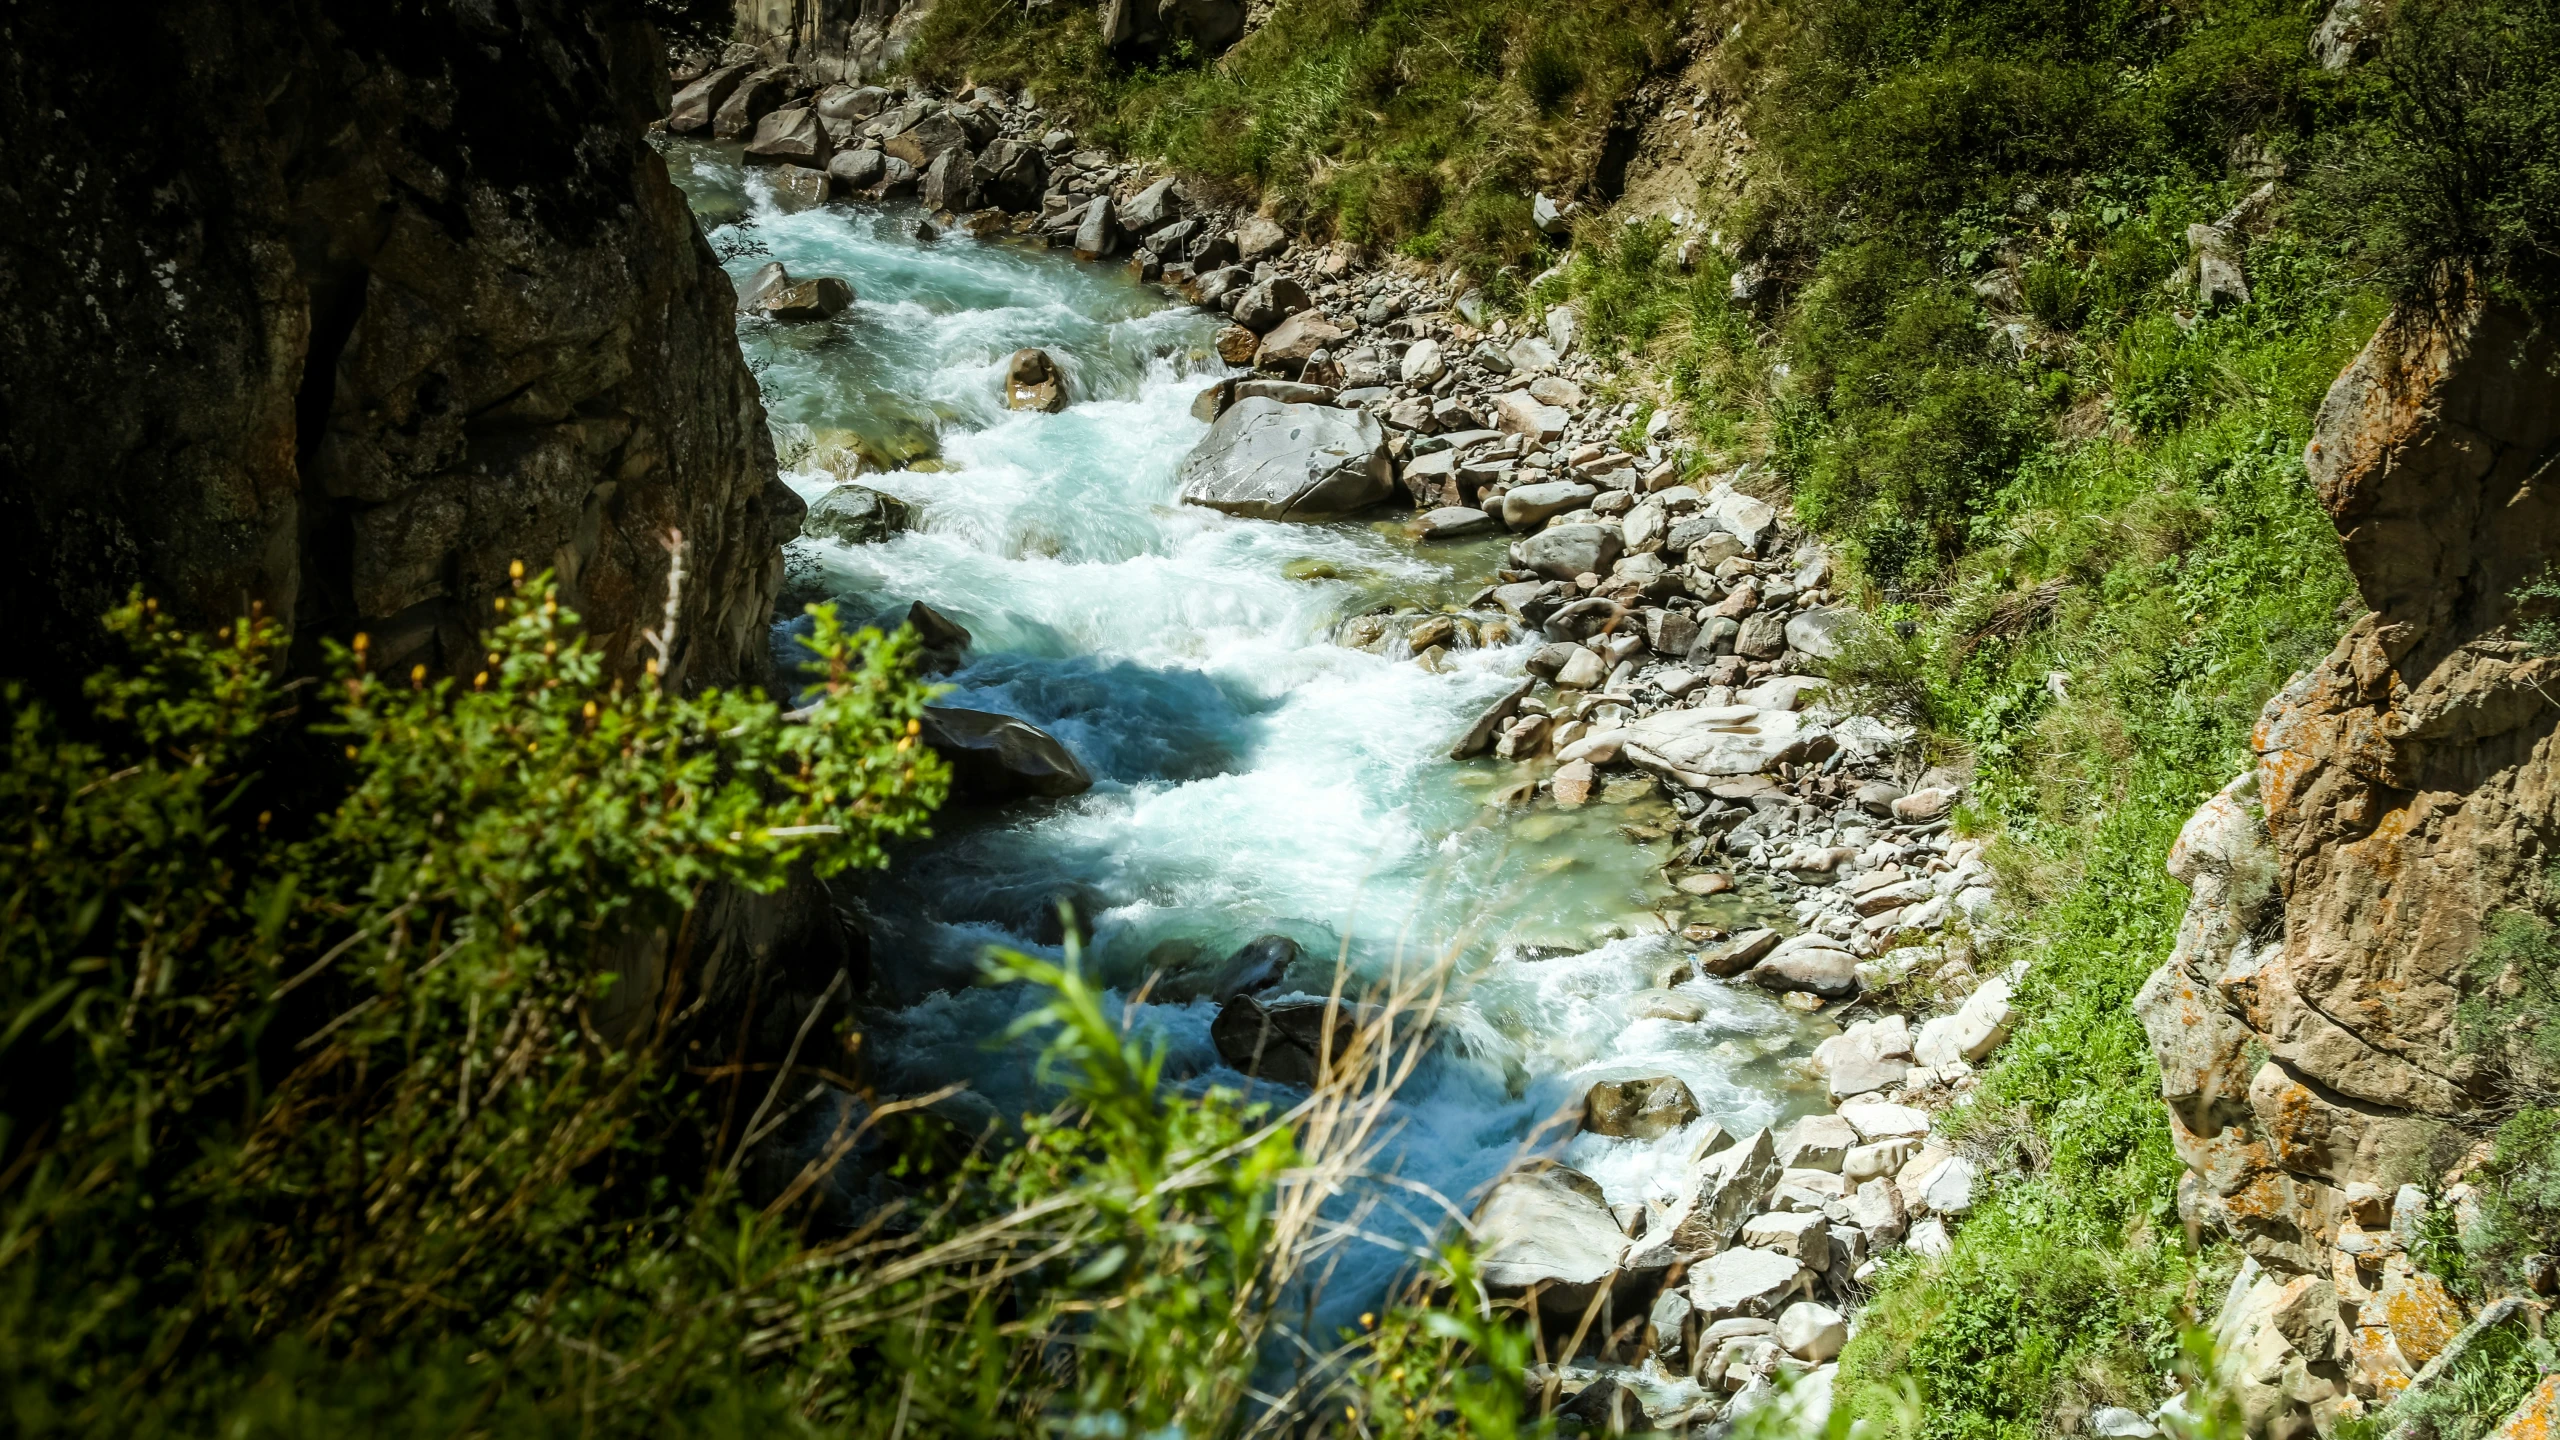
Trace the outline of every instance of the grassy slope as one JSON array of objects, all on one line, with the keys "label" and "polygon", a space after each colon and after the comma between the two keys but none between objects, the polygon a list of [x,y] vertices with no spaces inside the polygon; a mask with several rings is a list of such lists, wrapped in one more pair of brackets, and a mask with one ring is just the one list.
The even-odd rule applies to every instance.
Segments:
[{"label": "grassy slope", "polygon": [[1031,85],[1043,101],[1074,113],[1085,136],[1275,199],[1314,230],[1357,242],[1400,247],[1419,258],[1457,260],[1487,278],[1504,266],[1543,266],[1529,199],[1541,187],[1563,198],[1577,193],[1596,167],[1615,112],[1646,74],[1674,58],[1690,6],[1679,0],[1598,0],[1570,7],[1519,0],[1287,0],[1270,22],[1214,64],[1127,68],[1102,54],[1092,6],[1056,6],[1028,13],[1014,0],[941,0],[914,48],[913,68],[934,81]]},{"label": "grassy slope", "polygon": [[[1722,265],[1682,280],[1663,271],[1654,235],[1591,248],[1545,298],[1576,297],[1602,333],[1667,370],[1713,465],[1769,451],[1801,514],[1849,554],[1884,626],[1836,674],[1978,767],[1973,826],[2002,835],[1994,853],[2017,924],[1980,962],[2032,959],[2023,1026],[1987,1074],[1959,1133],[2003,1175],[1946,1260],[1890,1268],[1845,1359],[1842,1416],[1943,1437],[2045,1434],[2100,1403],[2156,1403],[2181,1359],[2180,1332],[2229,1255],[2191,1252],[2175,1215],[2176,1162],[2157,1103],[2157,1072],[2129,1000],[2170,948],[2186,897],[2162,865],[2192,808],[2249,763],[2248,732],[2267,695],[2333,641],[2349,587],[2333,531],[2309,490],[2299,458],[2320,393],[2378,321],[2384,302],[2281,219],[2249,251],[2252,303],[2219,315],[2181,317],[2170,281],[2189,222],[2213,220],[2252,186],[2222,163],[2235,132],[2303,148],[2334,112],[2328,81],[2297,62],[2308,27],[2296,10],[2241,4],[2184,14],[2026,9],[1938,13],[1916,4],[1827,7],[1816,0],[1746,58],[1780,77],[1757,91],[1761,171],[1723,226],[1788,283],[1785,304],[1759,319],[1730,304]],[[1972,284],[2003,259],[2022,282],[2026,330],[2013,342]]]}]

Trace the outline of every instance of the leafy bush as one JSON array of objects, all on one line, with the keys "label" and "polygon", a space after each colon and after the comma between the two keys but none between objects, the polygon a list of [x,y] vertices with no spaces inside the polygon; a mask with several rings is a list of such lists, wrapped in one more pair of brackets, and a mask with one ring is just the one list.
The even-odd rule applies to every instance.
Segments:
[{"label": "leafy bush", "polygon": [[[247,618],[210,639],[183,633],[139,602],[107,622],[129,654],[91,681],[85,712],[60,718],[13,690],[0,824],[0,1392],[18,1435],[1053,1434],[1079,1417],[1205,1436],[1243,1428],[1265,1338],[1331,1240],[1316,1207],[1359,1159],[1391,1086],[1364,1070],[1284,1116],[1221,1091],[1184,1092],[1069,963],[1001,959],[990,979],[1048,991],[1016,1033],[1046,1047],[1061,1103],[995,1150],[842,1072],[860,1057],[830,981],[753,963],[723,927],[730,907],[884,855],[891,840],[920,833],[948,774],[918,739],[911,634],[850,633],[819,613],[807,708],[611,679],[543,580],[502,599],[484,670],[464,681],[368,674],[361,636],[319,684],[282,680],[276,626]],[[1392,1312],[1353,1349],[1390,1348],[1437,1372],[1508,1352],[1463,1269],[1441,1273],[1453,1304]],[[1519,1408],[1516,1362],[1454,1385],[1374,1387],[1459,1434],[1508,1435]],[[1340,1364],[1312,1374],[1298,1407],[1343,1389]]]},{"label": "leafy bush", "polygon": [[1666,0],[1612,0],[1586,7],[1535,6],[1522,0],[1317,0],[1278,7],[1263,25],[1211,65],[1130,63],[1105,51],[1091,6],[1023,7],[1013,0],[951,0],[934,8],[909,52],[908,66],[933,82],[1029,85],[1045,103],[1068,110],[1086,135],[1136,154],[1154,155],[1201,177],[1274,198],[1317,231],[1458,264],[1485,281],[1506,265],[1543,269],[1542,241],[1528,214],[1532,190],[1572,196],[1594,177],[1617,105],[1677,54],[1686,10]]},{"label": "leafy bush", "polygon": [[2392,7],[2377,57],[2362,78],[2360,116],[2326,140],[2315,177],[2313,218],[2318,227],[2405,296],[2424,293],[2445,266],[2472,267],[2499,292],[2536,307],[2560,298],[2560,110],[2560,4],[2552,0],[2406,0]]}]

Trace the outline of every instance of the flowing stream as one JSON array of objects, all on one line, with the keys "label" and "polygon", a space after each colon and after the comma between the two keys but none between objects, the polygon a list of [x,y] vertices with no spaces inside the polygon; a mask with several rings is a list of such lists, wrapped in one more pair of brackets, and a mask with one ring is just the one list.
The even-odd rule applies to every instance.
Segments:
[{"label": "flowing stream", "polygon": [[[1456,972],[1438,1043],[1401,1100],[1392,1156],[1403,1172],[1463,1204],[1596,1078],[1669,1073],[1686,1081],[1707,1116],[1737,1133],[1817,1108],[1800,1057],[1831,1026],[1717,981],[1683,987],[1707,1008],[1703,1023],[1637,1017],[1632,1000],[1682,957],[1677,927],[1701,920],[1731,928],[1767,920],[1766,898],[1689,899],[1662,878],[1674,813],[1648,782],[1621,781],[1580,811],[1488,805],[1517,766],[1445,759],[1449,742],[1519,675],[1517,650],[1460,650],[1442,673],[1334,643],[1341,620],[1383,607],[1454,608],[1487,583],[1500,542],[1418,550],[1400,518],[1315,525],[1236,520],[1176,502],[1176,468],[1207,427],[1189,413],[1196,392],[1228,372],[1207,344],[1218,322],[1107,266],[1008,241],[915,240],[913,208],[834,206],[786,213],[731,146],[673,141],[667,158],[715,242],[750,237],[770,251],[727,260],[741,281],[766,260],[852,282],[859,301],[834,323],[793,326],[741,321],[791,485],[811,500],[850,475],[917,507],[915,529],[868,547],[800,541],[821,589],[861,616],[923,600],[969,627],[976,645],[943,704],[1015,714],[1058,736],[1097,777],[1084,796],[938,820],[938,834],[870,888],[887,1003],[870,1034],[883,1082],[903,1091],[964,1079],[1010,1113],[1034,1105],[1033,1053],[991,1042],[1034,997],[972,983],[988,945],[1058,954],[1057,901],[1069,900],[1092,931],[1086,965],[1126,995],[1158,969],[1178,981],[1267,932],[1298,939],[1305,956],[1280,988],[1324,995],[1339,959],[1360,982],[1450,956]],[[1212,1002],[1167,1000],[1136,1007],[1187,1083],[1243,1084],[1209,1043]],[[1615,1201],[1640,1199],[1677,1146],[1581,1136],[1549,1149],[1598,1178]],[[1009,353],[1036,344],[1061,362],[1075,403],[1058,415],[1005,411],[999,382]],[[1338,1324],[1377,1295],[1401,1258],[1382,1248],[1343,1267],[1318,1315]]]}]

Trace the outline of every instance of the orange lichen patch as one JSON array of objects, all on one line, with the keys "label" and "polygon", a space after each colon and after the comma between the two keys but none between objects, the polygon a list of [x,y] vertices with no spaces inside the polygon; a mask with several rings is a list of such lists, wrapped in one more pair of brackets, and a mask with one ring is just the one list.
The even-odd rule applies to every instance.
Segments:
[{"label": "orange lichen patch", "polygon": [[2531,1394],[2506,1418],[2492,1435],[2491,1440],[2553,1440],[2555,1417],[2560,1417],[2560,1375],[2546,1376]]},{"label": "orange lichen patch", "polygon": [[2357,1326],[2350,1333],[2349,1346],[2355,1372],[2357,1389],[2370,1392],[2367,1397],[2386,1404],[2410,1384],[2413,1374],[2395,1345],[2390,1331],[2384,1326]]},{"label": "orange lichen patch", "polygon": [[2422,1272],[2397,1267],[2386,1277],[2379,1297],[2382,1315],[2406,1364],[2420,1368],[2437,1356],[2467,1322],[2461,1306],[2437,1278]]}]

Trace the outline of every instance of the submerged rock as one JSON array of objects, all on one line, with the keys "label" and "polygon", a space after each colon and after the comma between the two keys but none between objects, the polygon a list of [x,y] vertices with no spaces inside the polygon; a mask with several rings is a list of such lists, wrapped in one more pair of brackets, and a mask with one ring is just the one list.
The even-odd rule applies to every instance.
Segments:
[{"label": "submerged rock", "polygon": [[1268,519],[1321,519],[1352,513],[1386,499],[1394,482],[1382,428],[1366,413],[1247,397],[1229,406],[1180,467],[1181,500],[1232,515]]},{"label": "submerged rock", "polygon": [[1092,786],[1091,774],[1064,745],[1039,728],[1012,716],[948,707],[926,707],[922,722],[922,736],[952,767],[955,793],[964,799],[993,803],[1034,797],[1057,798],[1079,794]]}]

